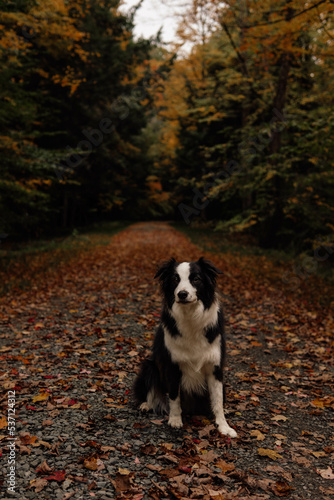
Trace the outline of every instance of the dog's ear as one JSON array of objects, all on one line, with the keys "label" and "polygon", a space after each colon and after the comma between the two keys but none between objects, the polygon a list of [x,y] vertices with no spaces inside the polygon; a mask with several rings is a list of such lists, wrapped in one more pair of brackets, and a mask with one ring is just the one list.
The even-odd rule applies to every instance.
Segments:
[{"label": "dog's ear", "polygon": [[176,261],[174,257],[171,258],[171,259],[163,263],[158,269],[154,277],[155,278],[159,278],[159,281],[163,282],[166,277],[172,270],[175,266]]},{"label": "dog's ear", "polygon": [[198,264],[206,275],[215,282],[218,275],[219,274],[223,274],[223,272],[215,266],[212,262],[208,260],[203,257],[201,257],[197,262]]}]

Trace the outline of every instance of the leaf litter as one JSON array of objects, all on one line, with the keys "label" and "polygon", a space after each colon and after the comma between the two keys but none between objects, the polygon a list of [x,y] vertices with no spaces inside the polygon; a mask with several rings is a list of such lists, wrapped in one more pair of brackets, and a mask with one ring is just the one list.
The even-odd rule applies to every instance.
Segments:
[{"label": "leaf litter", "polygon": [[[0,418],[0,446],[5,465],[9,454],[7,426],[8,390],[15,391],[16,449],[16,490],[21,498],[78,498],[154,499],[173,498],[223,499],[312,498],[333,498],[333,408],[333,314],[319,305],[317,299],[318,289],[290,293],[277,285],[278,271],[252,257],[203,252],[182,234],[163,223],[143,223],[133,225],[110,239],[109,245],[92,247],[62,266],[44,282],[35,282],[29,290],[8,293],[0,302],[1,411]],[[131,384],[141,361],[149,354],[159,317],[161,301],[153,276],[157,265],[172,255],[178,260],[197,260],[203,254],[224,271],[220,286],[227,324],[228,360],[226,371],[227,418],[237,430],[239,438],[234,440],[219,435],[212,422],[205,418],[185,416],[183,429],[169,429],[165,416],[140,414],[132,403]],[[6,467],[2,467],[1,488],[6,491]]]}]

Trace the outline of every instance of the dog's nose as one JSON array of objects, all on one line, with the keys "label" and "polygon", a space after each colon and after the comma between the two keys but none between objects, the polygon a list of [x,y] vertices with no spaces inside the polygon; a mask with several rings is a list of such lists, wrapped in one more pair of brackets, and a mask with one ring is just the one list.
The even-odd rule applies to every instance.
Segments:
[{"label": "dog's nose", "polygon": [[187,298],[188,294],[188,292],[186,291],[180,291],[179,293],[178,291],[178,296],[180,300],[185,300]]}]

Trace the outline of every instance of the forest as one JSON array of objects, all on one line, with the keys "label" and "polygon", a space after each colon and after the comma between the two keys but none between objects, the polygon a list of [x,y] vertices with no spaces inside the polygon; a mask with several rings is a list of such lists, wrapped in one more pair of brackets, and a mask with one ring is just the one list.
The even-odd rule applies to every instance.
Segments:
[{"label": "forest", "polygon": [[[334,203],[334,0],[141,0],[133,7],[126,6],[127,0],[0,0],[0,457],[0,497],[25,499],[206,500],[273,500],[284,497],[294,500],[333,500],[334,320]],[[133,384],[142,362],[150,356],[155,332],[161,322],[162,298],[155,277],[162,262],[172,257],[179,263],[208,259],[206,274],[195,274],[193,265],[185,266],[196,300],[183,306],[182,321],[168,302],[168,322],[162,328],[165,360],[175,367],[175,379],[181,380],[183,367],[195,384],[205,395],[206,383],[201,374],[213,373],[217,383],[223,379],[217,351],[225,352],[225,342],[209,333],[226,331],[226,359],[223,402],[226,418],[238,437],[221,435],[210,415],[183,415],[183,428],[170,427],[166,415],[140,411],[134,400]],[[163,32],[139,37],[139,11],[145,4],[179,6],[174,22],[175,39],[167,43]],[[173,359],[166,342],[169,330],[180,356]],[[213,409],[222,403],[218,388],[213,394]],[[206,369],[203,360],[211,360],[212,370]],[[210,308],[203,297],[213,297]]]},{"label": "forest", "polygon": [[301,252],[333,247],[334,141],[334,1],[264,0],[260,3],[253,0],[191,0],[179,24],[175,44],[166,46],[158,36],[145,39],[134,36],[136,7],[126,12],[118,0],[18,0],[0,3],[0,101],[0,231],[2,241],[25,240],[66,233],[98,221],[132,220],[176,220],[191,226],[201,226],[249,240],[262,247],[286,249]]}]

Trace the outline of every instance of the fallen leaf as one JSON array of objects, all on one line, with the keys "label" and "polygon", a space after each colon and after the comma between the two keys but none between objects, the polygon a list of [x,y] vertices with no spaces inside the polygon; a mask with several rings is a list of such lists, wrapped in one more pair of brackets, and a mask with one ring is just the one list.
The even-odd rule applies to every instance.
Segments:
[{"label": "fallen leaf", "polygon": [[48,466],[47,462],[45,460],[41,465],[37,467],[36,472],[39,473],[45,474],[51,472],[52,470],[52,468]]},{"label": "fallen leaf", "polygon": [[92,457],[88,457],[84,460],[83,465],[86,468],[90,470],[96,471],[98,468],[97,457],[93,456]]},{"label": "fallen leaf", "polygon": [[313,453],[311,454],[317,458],[325,457],[328,455],[323,451],[315,452],[317,451],[313,451],[310,453]]},{"label": "fallen leaf", "polygon": [[157,451],[157,448],[151,444],[147,444],[140,447],[140,449],[141,453],[145,455],[156,455]]},{"label": "fallen leaf", "polygon": [[215,467],[220,468],[222,472],[223,473],[230,472],[234,470],[235,470],[235,465],[231,463],[228,463],[222,460],[220,460],[215,463]]},{"label": "fallen leaf", "polygon": [[49,419],[48,420],[44,420],[42,423],[43,426],[48,426],[53,424],[53,421]]},{"label": "fallen leaf", "polygon": [[127,470],[129,469],[119,468],[118,471],[119,474],[123,475],[127,475],[131,474],[131,471]]},{"label": "fallen leaf", "polygon": [[37,493],[43,490],[45,486],[49,485],[47,480],[43,478],[38,478],[40,479],[34,479],[30,481],[30,488],[35,488],[35,493]]},{"label": "fallen leaf", "polygon": [[265,439],[265,436],[258,430],[251,430],[251,434],[250,432],[251,437],[256,437],[258,441],[259,440],[261,441]]},{"label": "fallen leaf", "polygon": [[172,478],[180,475],[180,474],[179,470],[175,469],[167,468],[168,469],[163,469],[159,471],[159,474],[166,477],[167,478]]},{"label": "fallen leaf", "polygon": [[264,456],[266,456],[272,459],[273,460],[281,459],[282,458],[280,454],[273,450],[269,449],[266,449],[260,448],[257,450],[259,455]]},{"label": "fallen leaf", "polygon": [[33,403],[41,401],[43,401],[49,398],[50,394],[46,392],[43,392],[33,397],[32,400]]},{"label": "fallen leaf", "polygon": [[334,479],[334,475],[333,471],[331,467],[326,468],[328,469],[317,470],[317,473],[321,475],[322,478],[326,479],[330,479],[330,480]]},{"label": "fallen leaf", "polygon": [[288,496],[294,488],[287,483],[283,481],[278,481],[273,485],[271,485],[271,488],[275,495],[278,496],[282,497],[283,496]]},{"label": "fallen leaf", "polygon": [[54,471],[54,473],[50,476],[43,478],[47,480],[52,480],[56,481],[61,482],[65,480],[65,470],[57,470],[59,471]]},{"label": "fallen leaf", "polygon": [[273,417],[272,416],[271,420],[276,421],[286,421],[287,419],[288,418],[283,415],[277,415]]}]

